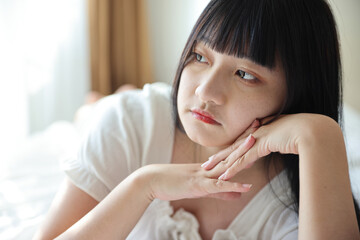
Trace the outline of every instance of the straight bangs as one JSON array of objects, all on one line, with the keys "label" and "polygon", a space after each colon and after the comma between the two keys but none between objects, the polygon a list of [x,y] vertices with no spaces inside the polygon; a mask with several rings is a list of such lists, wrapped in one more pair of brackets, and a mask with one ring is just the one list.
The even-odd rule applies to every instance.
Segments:
[{"label": "straight bangs", "polygon": [[195,42],[202,42],[212,49],[220,53],[230,55],[241,58],[246,58],[258,64],[271,69],[275,66],[275,56],[277,48],[277,35],[273,17],[274,15],[271,11],[271,7],[266,3],[270,1],[256,0],[246,0],[241,1],[235,0],[221,0],[219,1],[214,1],[207,6],[194,29]]}]

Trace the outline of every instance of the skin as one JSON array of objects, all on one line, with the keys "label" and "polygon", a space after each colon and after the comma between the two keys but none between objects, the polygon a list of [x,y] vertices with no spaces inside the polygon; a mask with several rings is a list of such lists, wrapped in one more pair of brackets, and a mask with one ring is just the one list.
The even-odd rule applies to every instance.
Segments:
[{"label": "skin", "polygon": [[[256,142],[249,151],[226,149],[214,156],[203,168],[208,169],[219,169],[226,170],[221,180],[228,180],[250,163],[272,152],[299,154],[300,160],[300,198],[299,221],[299,239],[359,239],[359,235],[351,192],[345,146],[341,129],[335,121],[325,116],[316,114],[282,115],[278,120],[266,126],[262,126],[253,134]],[[226,164],[221,163],[224,157]]]},{"label": "skin", "polygon": [[[291,153],[300,155],[300,188],[299,239],[359,239],[351,193],[345,147],[341,130],[337,123],[328,117],[316,114],[302,114],[284,115],[268,125],[263,125],[280,107],[285,97],[284,77],[280,65],[273,70],[261,67],[246,59],[240,59],[215,52],[199,43],[195,51],[199,51],[198,61],[193,61],[184,69],[179,90],[178,103],[179,114],[189,140],[200,145],[203,159],[213,156],[204,166],[199,163],[158,164],[147,165],[135,171],[119,184],[104,200],[98,203],[67,180],[63,189],[56,198],[45,225],[38,232],[35,239],[51,239],[56,236],[60,239],[125,239],[154,198],[170,201],[185,199],[214,198],[227,200],[238,199],[241,193],[256,191],[256,178],[251,182],[243,182],[252,178],[238,178],[248,170],[249,176],[254,176],[259,162],[270,152]],[[197,119],[189,112],[194,106],[210,112],[219,124],[211,125]],[[239,68],[259,77],[259,82],[250,85],[235,74]],[[242,183],[255,184],[251,189]],[[262,120],[254,123],[255,118]],[[253,163],[254,167],[246,168]]]},{"label": "skin", "polygon": [[[255,119],[261,119],[265,117],[276,113],[280,108],[285,98],[286,92],[286,86],[284,74],[279,64],[273,70],[260,66],[245,58],[238,58],[213,51],[200,41],[195,47],[194,52],[200,60],[200,61],[195,58],[186,66],[182,72],[178,95],[178,108],[180,119],[189,138],[193,141],[203,146],[203,151],[214,154],[225,147],[233,143],[248,127]],[[210,113],[220,125],[206,124],[194,118],[191,113],[192,108],[197,108]],[[242,78],[236,74],[238,70],[242,70],[258,78],[253,80]]]}]

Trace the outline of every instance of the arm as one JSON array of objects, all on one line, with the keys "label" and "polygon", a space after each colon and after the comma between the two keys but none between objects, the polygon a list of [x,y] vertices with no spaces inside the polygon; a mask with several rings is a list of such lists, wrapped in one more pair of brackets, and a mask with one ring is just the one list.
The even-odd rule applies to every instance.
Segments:
[{"label": "arm", "polygon": [[299,239],[359,239],[359,234],[351,191],[345,146],[342,133],[338,124],[334,121],[328,118],[323,117],[315,120],[319,121],[305,132],[300,139],[298,148],[299,152],[300,192],[299,227]]},{"label": "arm", "polygon": [[43,224],[34,237],[33,240],[44,239],[53,239],[59,235],[58,239],[125,239],[145,210],[151,201],[143,187],[146,184],[142,184],[140,178],[135,178],[135,173],[120,183],[100,204],[94,199],[67,180],[64,183],[54,200],[48,215]]},{"label": "arm", "polygon": [[139,177],[138,171],[136,171],[123,181],[101,202],[91,211],[82,218],[56,239],[125,239],[142,215],[152,200],[149,196],[146,188],[146,184],[142,183],[143,178]]},{"label": "arm", "polygon": [[43,223],[33,238],[34,240],[47,239],[53,239],[67,229],[81,218],[98,204],[98,202],[86,193],[81,190],[74,185],[67,179],[63,183],[57,194]]},{"label": "arm", "polygon": [[[179,199],[205,196],[229,200],[237,198],[242,195],[238,193],[249,191],[249,187],[243,186],[239,183],[234,183],[218,180],[201,168],[199,164],[153,164],[141,168],[136,171],[119,184],[100,204],[89,195],[78,188],[68,180],[65,181],[62,187],[54,200],[48,215],[44,223],[33,239],[53,239],[59,235],[59,239],[77,238],[98,238],[99,234],[101,239],[118,238],[124,239],[133,228],[153,198],[158,198],[164,200],[175,200]],[[244,133],[247,135],[253,132],[254,128],[250,128]]]},{"label": "arm", "polygon": [[[102,201],[97,206],[95,200],[91,201],[89,196],[71,184],[71,191],[66,191],[62,198],[61,204],[55,204],[49,218],[50,222],[45,225],[38,235],[38,239],[51,239],[64,231],[57,239],[125,239],[134,227],[148,206],[155,197],[164,200],[174,200],[186,198],[211,197],[226,199],[233,199],[240,196],[239,192],[246,192],[250,190],[248,186],[235,182],[223,181],[209,176],[207,172],[201,168],[200,164],[153,164],[142,167],[134,172],[125,179]],[[81,194],[80,199],[70,194]],[[79,211],[78,207],[83,209]]]},{"label": "arm", "polygon": [[[239,145],[232,146],[214,155],[212,159],[208,161],[204,168],[208,170],[213,168],[225,172],[223,180],[229,180],[248,165],[272,152],[279,152],[285,154],[299,154],[300,189],[299,230],[299,239],[359,239],[359,235],[351,191],[345,147],[341,130],[338,124],[330,118],[319,114],[293,114],[282,116],[270,124],[259,127],[253,135],[256,142],[248,152],[237,147],[245,140],[234,142]],[[230,167],[219,163],[225,159],[229,162]]]}]

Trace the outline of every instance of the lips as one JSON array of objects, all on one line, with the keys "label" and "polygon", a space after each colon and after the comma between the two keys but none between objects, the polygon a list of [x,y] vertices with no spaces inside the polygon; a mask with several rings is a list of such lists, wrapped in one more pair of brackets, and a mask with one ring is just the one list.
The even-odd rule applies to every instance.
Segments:
[{"label": "lips", "polygon": [[215,120],[213,116],[209,113],[201,110],[199,109],[192,109],[191,112],[194,118],[198,119],[199,120],[208,124],[218,125],[222,125],[220,123]]}]

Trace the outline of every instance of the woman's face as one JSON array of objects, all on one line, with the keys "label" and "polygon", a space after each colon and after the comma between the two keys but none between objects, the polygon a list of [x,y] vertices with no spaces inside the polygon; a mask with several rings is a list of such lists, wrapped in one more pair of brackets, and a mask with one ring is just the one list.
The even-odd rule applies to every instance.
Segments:
[{"label": "woman's face", "polygon": [[260,119],[277,113],[285,99],[286,93],[286,83],[283,71],[279,64],[272,70],[261,66],[247,59],[222,54],[211,49],[201,42],[198,42],[194,49],[194,57],[183,70],[180,81],[178,96],[178,113],[182,124],[189,138],[201,145],[209,147],[224,147],[234,142],[250,125],[256,119]]}]

